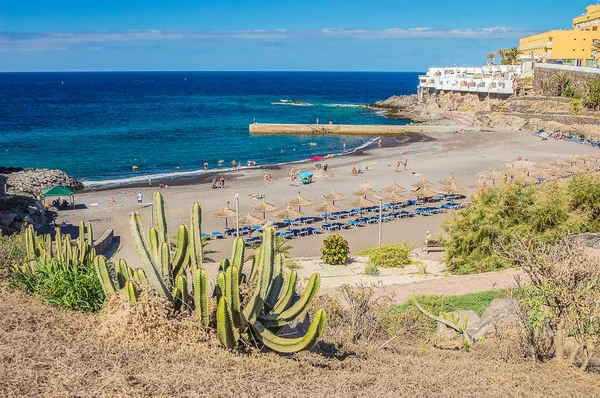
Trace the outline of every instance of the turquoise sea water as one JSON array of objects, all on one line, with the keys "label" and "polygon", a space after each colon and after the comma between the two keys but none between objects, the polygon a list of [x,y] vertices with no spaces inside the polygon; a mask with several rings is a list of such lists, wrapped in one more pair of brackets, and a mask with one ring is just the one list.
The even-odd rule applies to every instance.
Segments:
[{"label": "turquoise sea water", "polygon": [[[348,150],[363,145],[374,137],[345,137],[334,135],[296,135],[254,136],[249,134],[248,125],[254,121],[280,123],[315,123],[317,118],[323,123],[350,124],[402,124],[408,121],[386,119],[377,112],[357,106],[396,95],[416,92],[417,73],[257,72],[98,72],[94,73],[0,73],[0,166],[59,168],[90,184],[120,184],[140,178],[200,174],[205,161],[212,170],[222,158],[226,167],[234,159],[245,164],[247,160],[254,160],[260,165],[281,163],[341,152],[344,141]],[[131,171],[134,163],[139,167],[136,175]],[[309,146],[308,142],[316,142],[318,146]]]}]

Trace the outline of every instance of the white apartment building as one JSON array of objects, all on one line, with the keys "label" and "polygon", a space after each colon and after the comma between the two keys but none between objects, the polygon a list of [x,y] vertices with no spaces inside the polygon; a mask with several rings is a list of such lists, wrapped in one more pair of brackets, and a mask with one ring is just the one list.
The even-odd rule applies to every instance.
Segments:
[{"label": "white apartment building", "polygon": [[500,96],[508,96],[513,94],[513,79],[521,73],[522,69],[521,65],[491,65],[493,66],[468,67],[429,68],[426,75],[419,75],[419,93],[420,99],[423,94],[431,94],[439,92],[453,92],[476,93],[487,95]]}]

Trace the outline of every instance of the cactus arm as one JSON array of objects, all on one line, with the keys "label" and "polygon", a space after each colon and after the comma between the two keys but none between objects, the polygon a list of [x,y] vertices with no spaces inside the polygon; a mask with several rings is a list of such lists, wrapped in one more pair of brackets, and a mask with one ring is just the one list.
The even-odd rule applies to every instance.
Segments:
[{"label": "cactus arm", "polygon": [[91,223],[87,223],[87,245],[90,249],[94,247],[94,238],[92,225]]},{"label": "cactus arm", "polygon": [[216,279],[216,283],[214,295],[218,298],[225,296],[226,290],[225,272],[218,272]]},{"label": "cactus arm", "polygon": [[187,264],[185,262],[188,258],[189,235],[189,231],[186,225],[180,225],[178,229],[177,238],[176,251],[174,259],[173,258],[172,269],[173,275],[176,275],[187,268]]},{"label": "cactus arm", "polygon": [[237,237],[234,242],[231,261],[231,264],[241,271],[244,262],[245,246],[243,238]]},{"label": "cactus arm", "polygon": [[228,268],[229,268],[231,264],[229,260],[230,259],[224,258],[226,259],[222,259],[219,266],[219,271],[226,272]]},{"label": "cactus arm", "polygon": [[250,323],[254,322],[261,311],[264,305],[270,282],[274,259],[274,248],[275,232],[273,227],[267,227],[264,233],[261,255],[262,261],[258,277],[259,280],[254,293],[249,302],[243,311],[244,316]]},{"label": "cactus arm", "polygon": [[115,287],[109,272],[108,265],[105,256],[97,256],[94,260],[94,264],[97,276],[101,284],[103,290],[107,298],[115,292]]},{"label": "cactus arm", "polygon": [[324,310],[320,309],[315,314],[315,316],[307,332],[303,337],[297,338],[284,338],[277,336],[271,332],[263,325],[258,321],[253,324],[252,328],[257,339],[266,346],[275,351],[282,353],[293,353],[308,349],[317,342],[322,335],[326,322],[326,314]]},{"label": "cactus arm", "polygon": [[193,269],[202,268],[203,260],[202,236],[201,233],[201,207],[199,203],[194,203],[192,207],[191,223],[190,234],[191,253],[190,254],[191,261],[191,265]]},{"label": "cactus arm", "polygon": [[161,246],[160,266],[161,270],[162,278],[168,288],[173,285],[173,282],[171,266],[171,254],[169,245],[164,241]]},{"label": "cactus arm", "polygon": [[239,288],[239,272],[237,267],[233,266],[228,268],[225,274],[225,296],[230,307],[234,327],[239,330],[243,330],[246,329],[246,323],[241,313],[241,308]]},{"label": "cactus arm", "polygon": [[154,205],[153,203],[154,218],[156,225],[157,234],[159,246],[166,241],[168,244],[168,235],[166,213],[164,207],[164,201],[161,192],[154,192]]},{"label": "cactus arm", "polygon": [[[83,221],[80,221],[79,228],[79,234],[77,240],[77,245],[80,254],[86,252],[84,251],[85,243],[85,225]],[[82,261],[80,258],[80,262]]]},{"label": "cactus arm", "polygon": [[64,254],[63,250],[64,242],[63,242],[61,229],[57,226],[55,229],[56,250],[56,256],[59,260],[59,261],[63,262],[64,258]]},{"label": "cactus arm", "polygon": [[442,316],[436,316],[432,314],[423,308],[417,301],[413,296],[411,299],[415,306],[425,315],[434,321],[439,322],[447,326],[463,336],[463,339],[466,350],[468,350],[470,345],[474,340],[466,330],[466,322],[463,323],[464,327],[458,325],[458,318],[454,319],[454,314],[450,314],[450,316],[442,312]]},{"label": "cactus arm", "polygon": [[44,252],[45,262],[49,263],[52,260],[53,256],[53,250],[52,239],[50,235],[51,234],[46,234],[45,237],[45,248]]},{"label": "cactus arm", "polygon": [[143,269],[135,269],[137,270],[133,271],[133,277],[137,284],[147,284],[148,282],[145,273]]},{"label": "cactus arm", "polygon": [[229,306],[225,297],[223,295],[219,300],[218,304],[217,313],[217,332],[220,342],[228,349],[233,349],[235,346],[237,340],[234,329]]},{"label": "cactus arm", "polygon": [[137,251],[147,278],[150,284],[169,301],[172,301],[172,295],[163,281],[161,277],[161,274],[150,254],[148,243],[146,241],[142,231],[142,227],[139,213],[135,212],[131,214],[130,221],[133,239]]},{"label": "cactus arm", "polygon": [[64,262],[66,263],[70,263],[71,261],[73,249],[71,243],[70,235],[66,235],[64,239]]},{"label": "cactus arm", "polygon": [[180,310],[185,308],[187,304],[189,295],[188,290],[187,279],[185,275],[178,275],[176,279],[176,290],[178,295],[175,299],[179,301],[176,306]]},{"label": "cactus arm", "polygon": [[288,309],[278,314],[277,313],[261,316],[258,318],[265,327],[277,327],[282,326],[290,322],[308,309],[316,297],[320,286],[320,274],[315,273],[310,278],[306,288],[298,302]]},{"label": "cactus arm", "polygon": [[155,261],[159,263],[160,259],[161,251],[160,253],[161,247],[159,241],[159,237],[158,232],[154,227],[150,227],[148,231],[148,239],[149,249],[152,256]]},{"label": "cactus arm", "polygon": [[297,280],[297,273],[295,270],[291,270],[286,279],[282,294],[279,299],[276,303],[273,308],[273,313],[280,313],[286,310],[288,307],[294,294]]},{"label": "cactus arm", "polygon": [[260,264],[262,264],[262,246],[259,246],[259,247],[255,249],[253,262],[252,264],[252,268],[250,274],[249,280],[253,282],[255,281],[258,275],[258,272],[260,268]]},{"label": "cactus arm", "polygon": [[209,322],[208,305],[208,280],[206,271],[203,269],[196,269],[192,271],[192,279],[194,294],[194,299],[196,310],[199,316],[200,323],[205,327],[208,327]]},{"label": "cactus arm", "polygon": [[285,261],[285,257],[282,253],[277,253],[274,263],[272,280],[267,297],[266,301],[267,307],[269,310],[273,308],[279,297],[280,296],[282,287],[284,283],[283,276],[283,269]]},{"label": "cactus arm", "polygon": [[131,280],[127,280],[125,286],[126,294],[131,304],[134,305],[137,303],[138,295],[134,282]]},{"label": "cactus arm", "polygon": [[120,289],[121,289],[125,288],[126,282],[130,277],[127,273],[127,268],[129,268],[126,263],[124,259],[119,259],[117,263],[115,268],[116,270],[117,281]]}]

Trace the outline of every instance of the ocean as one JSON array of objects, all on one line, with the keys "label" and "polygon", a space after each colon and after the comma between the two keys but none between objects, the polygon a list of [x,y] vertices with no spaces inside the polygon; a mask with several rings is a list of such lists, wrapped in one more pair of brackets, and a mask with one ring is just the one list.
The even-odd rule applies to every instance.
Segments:
[{"label": "ocean", "polygon": [[[349,151],[366,145],[373,137],[347,137],[335,135],[283,135],[255,136],[248,133],[248,125],[254,121],[268,123],[327,123],[331,121],[336,124],[403,124],[409,121],[387,119],[379,112],[358,106],[396,95],[416,93],[419,73],[289,72],[66,72],[62,73],[0,73],[0,166],[61,169],[81,180],[88,186],[124,184],[141,180],[185,176],[196,176],[203,173],[203,162],[208,162],[210,170],[217,168],[219,159],[226,168],[234,159],[245,165],[249,159],[260,165],[278,164],[341,152],[344,142]],[[136,174],[132,170],[133,165],[139,166]]]}]

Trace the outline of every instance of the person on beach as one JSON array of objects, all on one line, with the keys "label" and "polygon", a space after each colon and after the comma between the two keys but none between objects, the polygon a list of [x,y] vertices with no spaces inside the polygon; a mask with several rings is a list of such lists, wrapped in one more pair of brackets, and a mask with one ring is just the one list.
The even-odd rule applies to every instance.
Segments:
[{"label": "person on beach", "polygon": [[296,175],[295,169],[292,167],[289,173],[290,178],[290,182],[293,182],[295,178],[295,173]]},{"label": "person on beach", "polygon": [[217,177],[215,176],[213,176],[212,181],[212,189],[216,189],[217,187]]},{"label": "person on beach", "polygon": [[137,172],[138,168],[138,167],[139,166],[136,165],[132,166],[132,170],[135,174]]},{"label": "person on beach", "polygon": [[234,168],[235,170],[236,166],[237,163],[235,159],[231,162],[233,168]]},{"label": "person on beach", "polygon": [[426,235],[424,243],[425,243],[425,246],[429,245],[428,244],[432,239],[430,231],[426,231]]},{"label": "person on beach", "polygon": [[152,184],[152,182],[151,177],[148,177],[148,185],[151,186]]},{"label": "person on beach", "polygon": [[138,207],[141,207],[143,202],[143,195],[141,191],[138,191],[137,198]]},{"label": "person on beach", "polygon": [[357,175],[358,173],[358,169],[357,171],[356,167],[353,167],[351,171],[352,176],[353,175]]},{"label": "person on beach", "polygon": [[381,148],[382,146],[382,141],[380,137],[378,140],[378,147]]},{"label": "person on beach", "polygon": [[208,162],[204,162],[204,170],[208,170]]},{"label": "person on beach", "polygon": [[346,150],[346,144],[344,141],[343,146],[343,151],[345,154]]},{"label": "person on beach", "polygon": [[404,166],[404,170],[407,170],[407,159],[405,159],[403,164]]},{"label": "person on beach", "polygon": [[219,184],[220,184],[220,188],[225,188],[225,181],[224,177],[220,177]]},{"label": "person on beach", "polygon": [[395,167],[395,172],[398,172],[401,164],[402,163],[398,160]]},{"label": "person on beach", "polygon": [[110,203],[111,205],[116,203],[115,199],[111,197],[109,201],[108,200],[109,205]]},{"label": "person on beach", "polygon": [[323,171],[326,173],[327,173],[328,165],[329,164],[325,164],[323,167]]}]

